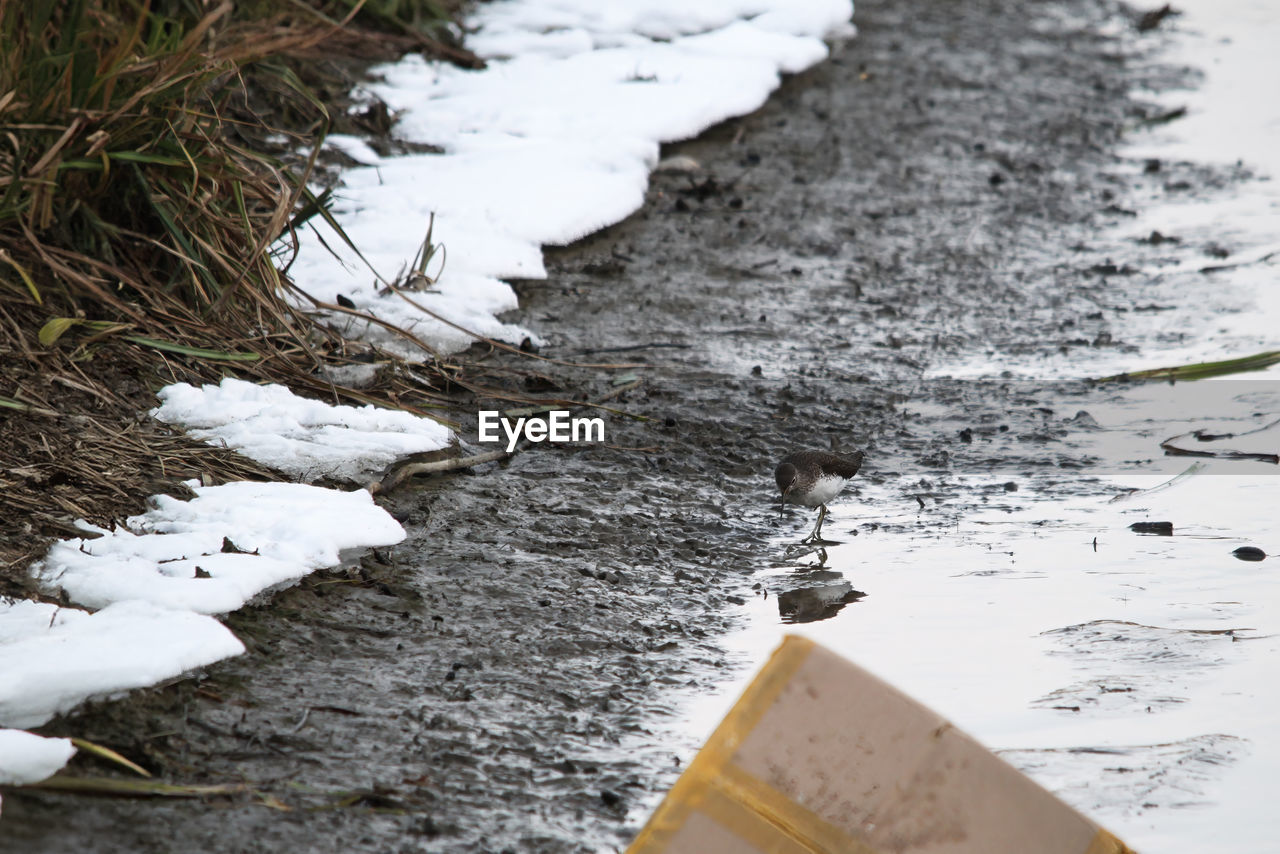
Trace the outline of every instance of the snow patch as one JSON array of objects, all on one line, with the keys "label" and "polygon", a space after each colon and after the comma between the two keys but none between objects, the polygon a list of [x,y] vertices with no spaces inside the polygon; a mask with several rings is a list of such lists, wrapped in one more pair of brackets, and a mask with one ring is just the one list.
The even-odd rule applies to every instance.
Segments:
[{"label": "snow patch", "polygon": [[323,477],[359,483],[407,454],[438,450],[448,445],[452,434],[442,424],[401,411],[331,404],[298,396],[280,385],[261,386],[233,378],[224,378],[220,385],[205,385],[199,388],[183,383],[167,386],[157,394],[163,404],[151,413],[159,420],[181,427],[195,438],[233,449],[256,461],[307,482]]},{"label": "snow patch", "polygon": [[9,729],[0,729],[0,785],[24,785],[44,780],[61,769],[76,751],[69,738],[45,738],[21,730]]},{"label": "snow patch", "polygon": [[209,487],[195,486],[196,498],[186,502],[163,494],[152,498],[153,509],[112,530],[83,526],[98,538],[65,540],[55,544],[32,572],[45,589],[60,590],[81,606],[100,608],[129,599],[205,614],[221,614],[236,610],[262,592],[304,576],[314,570],[339,564],[342,549],[397,544],[405,535],[402,527],[374,502],[367,491],[342,492],[302,484],[239,482]]},{"label": "snow patch", "polygon": [[90,698],[110,695],[152,685],[245,651],[243,645],[224,625],[210,617],[139,601],[120,602],[94,613],[43,603],[21,601],[0,605],[0,727],[34,727]]}]

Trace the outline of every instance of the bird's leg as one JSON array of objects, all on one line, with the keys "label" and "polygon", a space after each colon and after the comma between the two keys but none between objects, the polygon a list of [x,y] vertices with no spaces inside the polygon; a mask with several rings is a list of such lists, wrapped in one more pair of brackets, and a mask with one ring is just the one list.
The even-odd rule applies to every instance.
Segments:
[{"label": "bird's leg", "polygon": [[824,504],[819,506],[819,515],[814,529],[809,536],[802,540],[803,543],[812,543],[820,540],[820,532],[821,526],[827,513],[827,506]]}]

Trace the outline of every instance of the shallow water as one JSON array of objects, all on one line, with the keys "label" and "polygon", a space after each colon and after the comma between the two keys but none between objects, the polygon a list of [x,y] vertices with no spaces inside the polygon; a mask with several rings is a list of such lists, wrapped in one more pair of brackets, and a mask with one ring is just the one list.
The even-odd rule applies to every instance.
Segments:
[{"label": "shallow water", "polygon": [[[1269,677],[1280,654],[1280,596],[1271,562],[1243,563],[1231,554],[1241,544],[1280,549],[1274,516],[1275,474],[1214,476],[1211,466],[1162,490],[1125,497],[1027,501],[1017,511],[1005,505],[951,520],[933,509],[877,513],[899,490],[868,488],[832,514],[826,536],[845,542],[787,560],[760,577],[761,593],[750,605],[752,624],[730,642],[743,658],[761,662],[785,632],[802,634],[840,652],[935,708],[1135,845],[1149,850],[1192,851],[1223,840],[1225,819],[1237,828],[1226,837],[1243,845],[1266,812],[1280,755],[1273,713],[1280,689]],[[788,599],[820,600],[843,587],[866,594],[839,610],[809,607],[811,622],[787,622]],[[726,708],[731,691],[694,712],[695,724],[708,732]],[[1172,521],[1173,536],[1135,534],[1131,522]],[[1159,476],[1107,477],[1114,488],[1153,485]],[[966,477],[949,484],[957,492],[978,492],[993,484]],[[1176,817],[1183,807],[1195,807],[1194,819]]]},{"label": "shallow water", "polygon": [[[760,575],[748,622],[728,643],[748,668],[732,686],[689,709],[689,728],[707,734],[785,633],[802,634],[842,653],[945,715],[1138,849],[1167,852],[1275,850],[1274,780],[1280,777],[1280,683],[1273,677],[1280,662],[1280,473],[1274,463],[1164,455],[1160,441],[1196,430],[1240,434],[1280,419],[1280,384],[1268,373],[1194,383],[1099,387],[1069,399],[1089,416],[1058,421],[1065,435],[1054,451],[1081,468],[1073,472],[1032,469],[995,436],[979,433],[970,440],[992,446],[986,461],[921,486],[891,479],[856,486],[835,503],[823,533],[840,544],[797,552],[793,545],[811,519],[792,519],[793,530],[775,539],[776,565]],[[1048,381],[1246,355],[1280,346],[1280,253],[1280,198],[1280,111],[1271,92],[1280,15],[1273,4],[1189,2],[1149,62],[1188,64],[1204,70],[1198,88],[1147,93],[1169,108],[1187,106],[1188,118],[1129,134],[1128,204],[1138,208],[1092,240],[1091,253],[1114,252],[1129,267],[1100,292],[1098,311],[1109,320],[1109,344],[1022,356],[995,345],[960,353],[929,368],[929,377],[975,378],[1019,377],[1029,390]],[[1207,443],[1185,436],[1185,448],[1280,452],[1275,430],[1252,437]],[[1203,169],[1212,192],[1184,192],[1177,175]],[[1134,522],[1172,522],[1172,535],[1134,532]],[[922,418],[946,418],[946,407],[932,401],[914,408]],[[1270,554],[1262,561],[1239,560],[1232,551],[1246,545]],[[1155,230],[1177,242],[1137,245]]]}]

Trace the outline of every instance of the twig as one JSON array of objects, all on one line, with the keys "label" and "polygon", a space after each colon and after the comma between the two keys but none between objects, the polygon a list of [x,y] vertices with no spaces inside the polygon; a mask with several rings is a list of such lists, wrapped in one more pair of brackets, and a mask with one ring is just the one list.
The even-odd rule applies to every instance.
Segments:
[{"label": "twig", "polygon": [[636,350],[665,348],[670,349],[690,349],[693,345],[677,343],[653,342],[651,343],[612,347],[592,348],[575,351],[572,355],[585,355],[595,353],[605,353],[624,352]]},{"label": "twig", "polygon": [[[367,487],[369,492],[374,495],[387,493],[397,488],[407,479],[417,474],[437,473],[473,467],[481,464],[505,459],[524,449],[528,441],[522,438],[511,451],[503,450],[490,451],[466,457],[458,457],[427,462],[407,462],[395,465],[385,474],[381,481],[372,483]],[[642,380],[636,380],[625,385],[612,389],[595,401],[575,404],[572,409],[591,407],[609,409],[600,405],[641,385]]]},{"label": "twig", "polygon": [[297,724],[288,730],[288,734],[296,734],[304,727],[308,720],[311,709],[309,708],[305,708],[299,721]]},{"label": "twig", "polygon": [[1210,265],[1199,268],[1198,272],[1206,274],[1234,269],[1254,264],[1264,263],[1280,255],[1280,250],[1274,250],[1255,258],[1247,258],[1243,260],[1227,263]]},{"label": "twig", "polygon": [[497,450],[466,457],[460,457],[430,462],[409,462],[393,467],[381,481],[372,483],[368,487],[369,492],[375,495],[390,492],[399,486],[408,478],[415,475],[449,471],[473,467],[485,463],[501,460],[513,455],[514,451]]},{"label": "twig", "polygon": [[382,327],[393,333],[402,337],[414,344],[433,357],[439,358],[438,352],[428,344],[417,336],[402,327],[381,319],[370,313],[317,299],[302,289],[295,286],[295,290],[312,302],[315,307],[325,310],[349,315]]}]

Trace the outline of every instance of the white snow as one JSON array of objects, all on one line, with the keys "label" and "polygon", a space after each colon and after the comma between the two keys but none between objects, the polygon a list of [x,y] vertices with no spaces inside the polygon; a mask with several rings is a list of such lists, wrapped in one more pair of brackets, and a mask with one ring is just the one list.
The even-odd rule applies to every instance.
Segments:
[{"label": "white snow", "polygon": [[45,779],[61,769],[76,751],[69,738],[45,738],[21,730],[11,729],[0,729],[0,785],[21,785],[38,782]]},{"label": "white snow", "polygon": [[[153,508],[112,531],[79,522],[92,537],[57,542],[32,571],[40,585],[96,612],[29,601],[0,602],[0,726],[34,727],[90,698],[115,695],[131,689],[153,685],[242,652],[243,644],[211,614],[231,612],[261,593],[320,568],[339,564],[343,550],[393,544],[403,539],[404,530],[362,490],[349,493],[301,484],[240,482],[208,487],[190,483],[197,497],[185,502],[163,494],[150,499]],[[0,741],[0,783],[12,772],[12,782],[30,782],[21,774],[39,774],[41,756],[53,763],[53,747],[7,756]]]},{"label": "white snow", "polygon": [[[852,4],[845,0],[710,0],[694,3],[659,0],[623,4],[564,0],[516,0],[483,5],[467,23],[469,46],[490,62],[485,70],[473,71],[411,57],[378,69],[385,81],[370,90],[397,112],[396,133],[414,142],[439,146],[445,153],[383,158],[358,140],[340,136],[329,142],[365,165],[345,173],[334,215],[378,275],[328,232],[322,238],[342,259],[332,256],[312,227],[300,232],[301,250],[289,273],[302,289],[331,304],[340,293],[361,310],[409,330],[443,354],[467,348],[474,338],[381,291],[384,283],[403,271],[423,241],[431,213],[436,215],[433,238],[448,254],[432,290],[412,295],[421,305],[473,333],[516,344],[534,333],[499,321],[496,315],[516,307],[515,295],[502,277],[544,278],[541,245],[566,243],[627,217],[640,207],[661,143],[691,137],[717,122],[755,110],[780,83],[780,74],[802,71],[828,55],[822,38],[851,34]],[[402,354],[421,357],[410,344],[380,328],[346,316],[346,330]]]},{"label": "white snow", "polygon": [[[55,544],[33,571],[43,587],[64,592],[74,603],[95,609],[131,599],[208,615],[235,611],[258,594],[321,568],[339,564],[341,550],[398,543],[405,535],[400,525],[373,502],[367,490],[344,492],[300,484],[237,482],[211,487],[195,486],[196,498],[185,502],[163,494],[152,498],[153,509],[132,518],[114,531],[84,526],[99,538],[66,540]],[[237,551],[223,551],[225,538]]]},{"label": "white snow", "polygon": [[168,386],[158,392],[162,405],[151,413],[157,419],[180,427],[199,440],[227,446],[255,460],[308,483],[321,477],[358,482],[407,454],[441,449],[449,443],[452,432],[437,422],[405,412],[366,406],[333,405],[297,396],[280,385],[261,386],[233,378],[224,378],[220,384],[197,388],[184,382]]},{"label": "white snow", "polygon": [[139,601],[120,602],[94,613],[37,602],[21,601],[0,605],[0,726],[34,727],[90,698],[113,695],[131,689],[153,685],[244,651],[243,645],[224,625],[210,617]]}]

